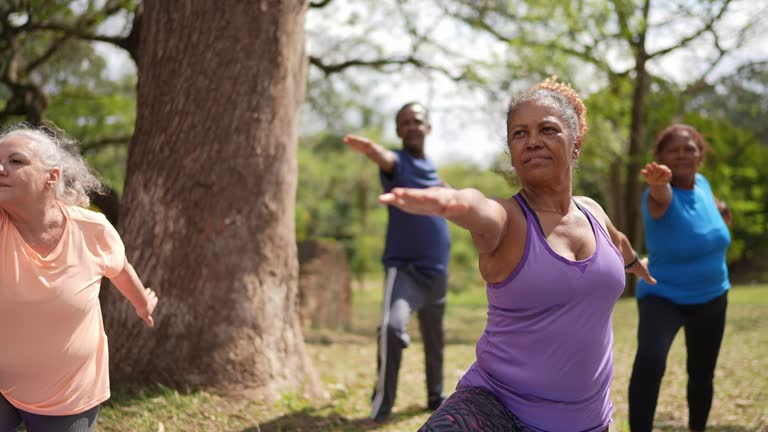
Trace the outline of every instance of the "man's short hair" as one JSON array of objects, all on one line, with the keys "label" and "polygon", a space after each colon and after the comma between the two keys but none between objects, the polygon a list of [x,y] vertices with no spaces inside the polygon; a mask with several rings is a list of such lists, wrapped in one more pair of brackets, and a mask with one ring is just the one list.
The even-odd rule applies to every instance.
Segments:
[{"label": "man's short hair", "polygon": [[422,109],[425,114],[425,118],[429,121],[429,112],[424,104],[421,103],[416,101],[411,101],[402,106],[397,112],[396,115],[396,119],[395,117],[396,123],[397,123],[400,113],[407,109],[418,106]]}]

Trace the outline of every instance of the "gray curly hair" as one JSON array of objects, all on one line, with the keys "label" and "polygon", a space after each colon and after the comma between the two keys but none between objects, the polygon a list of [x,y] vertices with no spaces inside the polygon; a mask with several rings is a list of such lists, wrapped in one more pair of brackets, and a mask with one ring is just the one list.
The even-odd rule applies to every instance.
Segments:
[{"label": "gray curly hair", "polygon": [[61,172],[60,177],[54,187],[56,198],[66,204],[87,207],[90,202],[89,193],[103,193],[103,186],[101,182],[93,173],[80,154],[77,140],[69,137],[61,130],[51,125],[33,127],[25,123],[19,123],[6,128],[0,134],[0,143],[12,137],[22,137],[28,140],[33,150],[47,170],[59,168]]}]

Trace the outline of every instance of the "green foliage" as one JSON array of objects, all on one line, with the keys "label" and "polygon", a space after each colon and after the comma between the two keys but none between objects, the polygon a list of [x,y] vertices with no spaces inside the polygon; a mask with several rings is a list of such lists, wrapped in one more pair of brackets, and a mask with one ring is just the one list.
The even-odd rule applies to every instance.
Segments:
[{"label": "green foliage", "polygon": [[[8,20],[0,23],[7,37],[0,43],[0,68],[7,68],[7,73],[0,78],[0,121],[7,123],[32,119],[38,114],[81,142],[86,158],[110,188],[120,193],[123,187],[126,155],[135,120],[135,96],[136,76],[131,74],[118,78],[108,75],[107,61],[88,39],[94,35],[102,33],[103,24],[110,18],[118,15],[128,18],[136,6],[136,0],[77,1],[57,1],[19,1],[0,7],[4,15],[8,11]],[[19,115],[19,94],[14,98],[14,88],[33,88],[42,95],[43,102],[20,107],[24,115]],[[128,29],[121,29],[121,35],[126,34]],[[125,19],[126,25],[130,25],[130,19]]]},{"label": "green foliage", "polygon": [[[370,271],[380,271],[379,261],[383,247],[386,223],[386,209],[377,203],[376,196],[380,190],[377,168],[361,155],[348,149],[342,142],[343,136],[334,134],[320,134],[301,138],[298,155],[299,175],[297,191],[296,218],[296,236],[298,241],[319,238],[330,238],[342,242],[346,249],[353,274],[359,278]],[[369,137],[378,138],[378,133],[370,130]]]},{"label": "green foliage", "polygon": [[128,144],[134,128],[136,108],[135,89],[135,75],[127,75],[119,81],[99,80],[74,84],[63,83],[60,91],[52,95],[49,108],[46,112],[46,118],[51,121],[81,142],[81,149],[88,162],[100,176],[104,182],[121,196],[123,188]]},{"label": "green foliage", "polygon": [[705,113],[710,117],[723,118],[727,119],[735,126],[753,131],[758,140],[764,145],[768,146],[768,122],[764,121],[768,109],[768,60],[742,66],[732,75],[726,76],[722,81],[695,94],[689,104],[689,110]]},{"label": "green foliage", "polygon": [[707,118],[697,114],[690,114],[683,120],[701,131],[711,149],[708,153],[702,172],[709,180],[715,196],[726,201],[733,214],[732,231],[732,243],[728,254],[729,262],[763,256],[768,253],[768,191],[764,179],[768,178],[768,147],[762,146],[752,131],[733,126],[728,120]]}]

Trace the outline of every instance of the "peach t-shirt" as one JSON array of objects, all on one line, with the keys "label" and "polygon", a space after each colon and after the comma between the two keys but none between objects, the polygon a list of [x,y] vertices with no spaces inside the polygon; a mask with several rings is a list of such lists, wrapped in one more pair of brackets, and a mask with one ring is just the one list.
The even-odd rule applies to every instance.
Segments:
[{"label": "peach t-shirt", "polygon": [[87,411],[109,398],[108,350],[98,297],[102,276],[115,277],[125,266],[124,246],[117,232],[102,214],[78,207],[60,204],[67,221],[61,240],[49,256],[43,258],[27,245],[4,211],[0,210],[0,393],[16,408],[32,413],[44,415],[71,415]]}]

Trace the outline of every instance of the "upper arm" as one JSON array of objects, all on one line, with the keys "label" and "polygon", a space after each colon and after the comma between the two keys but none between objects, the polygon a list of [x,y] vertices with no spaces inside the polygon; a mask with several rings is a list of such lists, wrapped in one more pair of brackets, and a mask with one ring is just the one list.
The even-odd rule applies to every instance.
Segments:
[{"label": "upper arm", "polygon": [[99,242],[99,248],[104,268],[104,275],[110,279],[118,275],[125,270],[127,262],[124,245],[116,229],[104,217],[102,222]]},{"label": "upper arm", "polygon": [[497,249],[505,235],[507,226],[508,216],[506,208],[497,200],[484,197],[484,200],[477,210],[484,223],[478,226],[478,230],[470,230],[471,236],[475,247],[480,254],[490,253]]}]

